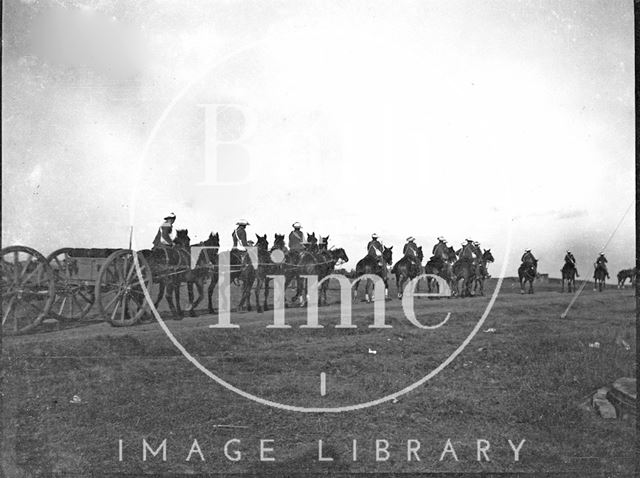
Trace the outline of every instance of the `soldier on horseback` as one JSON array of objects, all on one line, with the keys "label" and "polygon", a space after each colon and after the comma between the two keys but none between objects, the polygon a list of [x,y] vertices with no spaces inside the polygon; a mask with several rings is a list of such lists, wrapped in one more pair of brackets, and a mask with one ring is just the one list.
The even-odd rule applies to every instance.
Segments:
[{"label": "soldier on horseback", "polygon": [[460,261],[466,260],[469,261],[473,261],[475,253],[474,247],[473,243],[474,241],[470,239],[466,239],[466,243],[462,242],[462,248],[457,253]]},{"label": "soldier on horseback", "polygon": [[414,263],[417,259],[419,254],[418,251],[418,247],[413,236],[409,236],[406,240],[407,241],[403,249],[403,255],[411,259]]},{"label": "soldier on horseback", "polygon": [[164,218],[164,222],[162,224],[158,229],[157,233],[153,241],[153,248],[168,247],[172,247],[174,243],[171,236],[173,229],[173,225],[176,219],[176,215],[174,213],[170,213],[169,215]]},{"label": "soldier on horseback", "polygon": [[566,254],[564,258],[565,266],[566,267],[571,267],[575,270],[576,276],[577,277],[579,277],[578,270],[577,272],[576,260],[571,251],[567,249]]},{"label": "soldier on horseback", "polygon": [[375,233],[371,236],[372,238],[367,245],[367,254],[372,257],[376,258],[379,266],[384,266],[383,251],[383,246],[377,234]]},{"label": "soldier on horseback", "polygon": [[448,251],[447,240],[442,236],[437,238],[438,242],[433,246],[432,251],[432,256],[442,259],[443,261],[447,259],[448,255]]},{"label": "soldier on horseback", "polygon": [[599,268],[603,269],[606,275],[606,278],[610,278],[608,271],[607,265],[606,265],[608,261],[607,260],[604,253],[602,251],[594,264],[594,279],[596,276],[595,271]]},{"label": "soldier on horseback", "polygon": [[521,258],[521,262],[525,264],[533,264],[537,263],[537,261],[533,254],[532,255],[531,249],[527,248]]},{"label": "soldier on horseback", "polygon": [[293,229],[290,233],[288,238],[289,250],[299,252],[304,250],[304,234],[301,230],[301,225],[298,221],[292,224]]},{"label": "soldier on horseback", "polygon": [[236,223],[237,227],[232,234],[233,244],[233,248],[241,251],[245,251],[247,246],[248,247],[251,245],[247,239],[246,226],[250,224],[245,220],[241,220]]}]

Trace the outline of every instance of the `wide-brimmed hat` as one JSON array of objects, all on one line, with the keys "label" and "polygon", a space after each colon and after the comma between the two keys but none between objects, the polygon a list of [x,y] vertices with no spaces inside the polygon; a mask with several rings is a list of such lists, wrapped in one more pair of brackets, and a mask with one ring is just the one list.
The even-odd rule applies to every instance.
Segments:
[{"label": "wide-brimmed hat", "polygon": [[468,238],[465,240],[468,242],[473,242],[473,240]]},{"label": "wide-brimmed hat", "polygon": [[528,248],[524,250],[526,251],[524,252],[529,252],[532,250]]},{"label": "wide-brimmed hat", "polygon": [[600,255],[603,256],[605,255],[604,252],[600,252]]},{"label": "wide-brimmed hat", "polygon": [[475,241],[472,243],[476,246],[478,246],[481,244],[477,241]]},{"label": "wide-brimmed hat", "polygon": [[374,239],[378,238],[378,235],[375,233],[374,233],[370,236]]},{"label": "wide-brimmed hat", "polygon": [[409,236],[406,240],[407,242],[411,242],[416,240],[415,239],[413,236]]},{"label": "wide-brimmed hat", "polygon": [[236,224],[240,226],[245,226],[249,225],[249,222],[243,219],[240,219]]},{"label": "wide-brimmed hat", "polygon": [[292,227],[296,228],[300,228],[302,227],[300,223],[298,222],[294,222],[292,225]]},{"label": "wide-brimmed hat", "polygon": [[445,238],[442,236],[440,236],[436,239],[439,241],[441,241],[446,242]]},{"label": "wide-brimmed hat", "polygon": [[176,219],[176,216],[173,212],[171,213],[165,217],[164,216],[164,220],[172,219]]}]

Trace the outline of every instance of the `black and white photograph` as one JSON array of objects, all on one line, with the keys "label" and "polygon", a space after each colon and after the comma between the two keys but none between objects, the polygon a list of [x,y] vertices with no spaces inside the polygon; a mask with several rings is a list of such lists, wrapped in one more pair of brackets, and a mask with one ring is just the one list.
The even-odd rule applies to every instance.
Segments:
[{"label": "black and white photograph", "polygon": [[637,477],[637,313],[639,292],[637,251],[636,50],[637,2],[624,0],[8,0],[2,2],[1,411],[0,476],[269,476],[516,476]]}]

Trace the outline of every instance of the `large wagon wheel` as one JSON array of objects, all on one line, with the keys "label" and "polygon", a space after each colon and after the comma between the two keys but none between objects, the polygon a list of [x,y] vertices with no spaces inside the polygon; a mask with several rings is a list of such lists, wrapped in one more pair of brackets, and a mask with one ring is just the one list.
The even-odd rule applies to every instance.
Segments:
[{"label": "large wagon wheel", "polygon": [[[113,326],[121,327],[133,325],[139,322],[143,315],[149,311],[136,270],[133,256],[134,252],[130,250],[119,250],[110,255],[101,268],[95,287],[95,293],[96,303],[103,318]],[[145,286],[149,291],[152,281],[151,269],[141,253],[136,252]]]},{"label": "large wagon wheel", "polygon": [[50,316],[63,321],[75,321],[85,317],[93,305],[95,298],[94,292],[95,290],[94,284],[89,285],[86,281],[82,281],[78,276],[78,269],[76,259],[68,255],[72,248],[63,248],[55,251],[50,254],[47,259],[53,270],[56,281],[56,294],[55,299],[50,311]]},{"label": "large wagon wheel", "polygon": [[34,249],[22,246],[12,246],[0,250],[1,262],[1,284],[0,289],[2,304],[2,334],[18,334],[27,332],[40,324],[48,313],[55,298],[55,280],[53,272],[46,258]]}]

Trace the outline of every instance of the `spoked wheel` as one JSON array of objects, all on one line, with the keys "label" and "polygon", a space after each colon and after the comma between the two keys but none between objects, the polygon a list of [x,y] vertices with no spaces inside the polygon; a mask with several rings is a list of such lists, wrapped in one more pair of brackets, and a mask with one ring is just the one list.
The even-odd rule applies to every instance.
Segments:
[{"label": "spoked wheel", "polygon": [[97,305],[103,318],[113,326],[119,327],[135,325],[149,310],[135,266],[133,253],[137,255],[144,284],[148,291],[151,287],[152,277],[151,270],[147,262],[141,254],[130,250],[120,250],[110,255],[102,267],[95,286],[95,296]]},{"label": "spoked wheel", "polygon": [[1,262],[1,282],[0,291],[2,298],[2,330],[3,334],[15,335],[27,332],[40,324],[48,313],[55,298],[55,280],[53,272],[46,258],[34,249],[22,246],[12,246],[0,250]]},{"label": "spoked wheel", "polygon": [[75,321],[85,317],[93,305],[95,298],[95,289],[94,284],[89,285],[84,281],[80,280],[79,275],[79,269],[77,259],[69,255],[71,248],[64,248],[55,251],[48,256],[47,259],[53,271],[56,281],[56,294],[55,299],[50,311],[49,315],[54,318],[63,321]]}]

